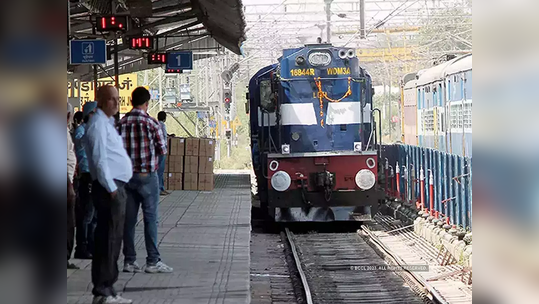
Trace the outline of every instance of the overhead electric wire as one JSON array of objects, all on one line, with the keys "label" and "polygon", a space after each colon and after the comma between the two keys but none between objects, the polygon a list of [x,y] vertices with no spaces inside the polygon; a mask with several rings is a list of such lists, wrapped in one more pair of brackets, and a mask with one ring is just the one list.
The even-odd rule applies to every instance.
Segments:
[{"label": "overhead electric wire", "polygon": [[259,22],[264,19],[271,14],[276,10],[286,3],[289,0],[283,0],[282,2],[270,11],[260,18],[259,19],[259,20],[245,30],[245,34],[246,33],[256,26],[258,23]]},{"label": "overhead electric wire", "polygon": [[[387,21],[391,20],[394,16],[395,13],[406,4],[410,0],[405,0],[400,6],[395,9],[382,20],[378,22],[375,26],[368,31],[367,30],[366,36],[368,36],[373,30],[378,28],[382,26],[387,23]],[[355,38],[356,38],[361,31],[361,27],[356,33],[342,46],[345,47]],[[418,0],[413,3],[403,10],[400,12],[403,12],[413,5],[414,5],[420,1],[421,0]]]}]

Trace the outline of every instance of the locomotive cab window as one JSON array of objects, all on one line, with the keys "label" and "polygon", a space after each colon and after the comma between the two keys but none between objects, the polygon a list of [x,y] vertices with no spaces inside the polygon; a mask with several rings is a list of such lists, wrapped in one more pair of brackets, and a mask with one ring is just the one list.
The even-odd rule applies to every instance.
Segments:
[{"label": "locomotive cab window", "polygon": [[260,106],[265,110],[271,113],[274,109],[274,105],[272,99],[271,83],[270,80],[264,80],[260,82]]}]

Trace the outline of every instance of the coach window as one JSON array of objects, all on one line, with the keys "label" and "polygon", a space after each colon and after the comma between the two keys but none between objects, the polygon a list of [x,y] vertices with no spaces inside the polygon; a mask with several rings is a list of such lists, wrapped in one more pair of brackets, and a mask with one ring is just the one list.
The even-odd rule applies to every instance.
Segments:
[{"label": "coach window", "polygon": [[447,101],[451,101],[451,81],[449,78],[447,81],[447,86],[446,91],[447,91],[446,95],[447,93],[447,97],[446,99]]},{"label": "coach window", "polygon": [[443,84],[439,83],[438,88],[438,104],[439,106],[443,106],[443,94],[442,85]]}]

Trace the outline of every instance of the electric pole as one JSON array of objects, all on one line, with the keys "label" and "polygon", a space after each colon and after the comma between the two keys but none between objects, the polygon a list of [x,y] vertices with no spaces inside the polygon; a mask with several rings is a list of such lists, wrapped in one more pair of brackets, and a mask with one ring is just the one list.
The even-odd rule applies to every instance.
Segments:
[{"label": "electric pole", "polygon": [[327,21],[326,26],[327,39],[327,43],[331,43],[331,5],[333,1],[334,0],[324,0],[324,1],[326,5],[326,17]]},{"label": "electric pole", "polygon": [[163,97],[163,92],[162,81],[163,83],[162,76],[162,68],[159,68],[157,69],[158,73],[159,91],[158,101],[159,107],[159,111],[162,111],[163,109],[163,101],[162,103]]},{"label": "electric pole", "polygon": [[365,26],[365,0],[360,0],[360,39],[366,39]]}]

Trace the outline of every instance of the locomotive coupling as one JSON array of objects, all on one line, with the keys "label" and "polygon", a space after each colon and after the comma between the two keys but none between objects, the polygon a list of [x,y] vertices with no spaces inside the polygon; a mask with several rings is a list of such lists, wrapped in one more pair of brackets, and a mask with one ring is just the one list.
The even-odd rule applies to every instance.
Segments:
[{"label": "locomotive coupling", "polygon": [[331,189],[334,187],[334,183],[335,175],[330,172],[327,171],[323,172],[317,173],[316,178],[316,185],[321,188],[326,189]]}]

